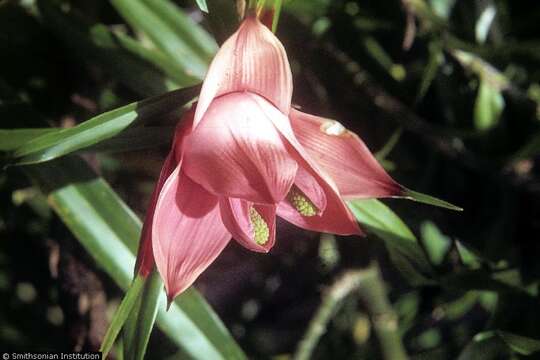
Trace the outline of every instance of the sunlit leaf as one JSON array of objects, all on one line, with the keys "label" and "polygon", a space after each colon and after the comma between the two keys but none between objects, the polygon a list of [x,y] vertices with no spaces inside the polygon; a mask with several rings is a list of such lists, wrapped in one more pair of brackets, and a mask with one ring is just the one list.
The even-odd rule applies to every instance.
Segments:
[{"label": "sunlit leaf", "polygon": [[500,118],[505,106],[505,102],[500,90],[490,84],[488,80],[480,79],[480,82],[477,96],[474,108],[474,120],[475,126],[478,130],[485,131],[489,130],[494,127],[499,123]]},{"label": "sunlit leaf", "polygon": [[[208,64],[207,59],[201,58],[190,42],[179,35],[167,20],[160,15],[160,13],[144,1],[118,0],[111,0],[111,3],[128,23],[137,30],[142,32],[148,36],[155,44],[159,48],[173,60],[185,69],[187,73],[195,77],[202,79],[206,72]],[[199,25],[192,23],[193,28]]]},{"label": "sunlit leaf", "polygon": [[206,3],[206,0],[196,0],[196,2],[199,8],[204,12],[208,12],[208,7]]},{"label": "sunlit leaf", "polygon": [[433,223],[429,221],[426,221],[421,224],[420,230],[421,232],[421,239],[425,249],[432,264],[437,265],[441,265],[452,245],[451,239],[442,234],[438,227]]},{"label": "sunlit leaf", "polygon": [[385,245],[394,264],[402,274],[410,283],[415,285],[432,283],[432,268],[426,258],[414,235],[401,219],[385,205],[381,202],[375,199],[357,200],[348,202],[350,208],[357,219],[364,228],[378,237],[383,240]]},{"label": "sunlit leaf", "polygon": [[[170,0],[143,0],[145,4],[173,29],[178,38],[182,39],[200,58],[210,61],[217,51],[218,47],[215,40],[200,26]],[[207,9],[202,11],[208,12]]]},{"label": "sunlit leaf", "polygon": [[[147,61],[163,71],[174,83],[180,87],[185,87],[194,85],[200,82],[198,78],[189,74],[184,68],[165,54],[157,49],[151,49],[143,46],[140,42],[121,32],[118,31],[113,33],[114,36],[117,41],[119,46],[137,56]],[[95,27],[104,31],[109,31],[97,25]]]},{"label": "sunlit leaf", "polygon": [[456,248],[460,258],[461,262],[466,266],[472,269],[476,269],[481,267],[482,263],[484,260],[479,256],[471,249],[460,241],[456,241]]},{"label": "sunlit leaf", "polygon": [[489,4],[491,5],[486,6],[480,15],[477,22],[475,27],[475,31],[476,39],[478,43],[484,43],[486,40],[489,33],[490,28],[492,24],[496,14],[496,9],[494,4]]}]

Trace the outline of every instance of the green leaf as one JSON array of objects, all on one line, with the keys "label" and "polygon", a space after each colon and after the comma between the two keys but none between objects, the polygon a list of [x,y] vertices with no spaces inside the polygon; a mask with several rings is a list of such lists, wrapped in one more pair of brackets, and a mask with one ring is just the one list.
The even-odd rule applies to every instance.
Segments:
[{"label": "green leaf", "polygon": [[454,205],[448,202],[439,199],[429,195],[418,192],[408,189],[404,189],[402,194],[404,198],[418,202],[423,203],[456,211],[463,211],[463,208]]},{"label": "green leaf", "polygon": [[460,258],[461,262],[466,266],[471,269],[476,269],[480,268],[484,260],[471,249],[460,241],[455,241],[456,248]]},{"label": "green leaf", "polygon": [[274,15],[273,13],[272,30],[275,33],[277,31],[277,27],[279,20],[283,3],[283,0],[274,0],[273,9]]},{"label": "green leaf", "polygon": [[510,354],[510,350],[525,356],[531,355],[536,352],[540,351],[540,340],[535,339],[499,330],[487,331],[477,334],[466,348],[458,360],[489,359],[494,359],[509,358]]},{"label": "green leaf", "polygon": [[[218,49],[215,39],[205,30],[195,22],[177,6],[172,2],[168,0],[144,0],[148,7],[170,26],[179,38],[183,40],[201,59],[206,59],[208,63],[211,61]],[[208,12],[206,9],[202,11]]]},{"label": "green leaf", "polygon": [[[82,159],[75,157],[66,157],[48,162],[23,168],[47,195],[49,204],[96,262],[115,282],[120,288],[127,290],[131,282],[141,228],[141,222],[108,185],[105,181],[97,176]],[[182,294],[166,314],[164,307],[158,310],[157,323],[167,336],[189,356],[196,359],[245,359],[244,355],[221,322],[205,301],[193,288]],[[160,296],[164,300],[163,290]]]},{"label": "green leaf", "polygon": [[433,10],[434,14],[446,20],[450,17],[451,11],[457,0],[429,0],[430,6]]},{"label": "green leaf", "polygon": [[175,131],[175,127],[142,127],[130,128],[113,137],[91,146],[83,149],[80,152],[84,153],[89,152],[106,152],[110,153],[140,150],[170,144]]},{"label": "green leaf", "polygon": [[366,36],[363,40],[363,44],[365,49],[370,56],[383,68],[387,71],[389,75],[397,81],[403,81],[406,76],[406,70],[404,66],[400,64],[395,64],[392,59],[388,53],[384,48],[374,37],[370,36]]},{"label": "green leaf", "polygon": [[514,351],[522,355],[530,355],[536,352],[540,351],[540,340],[522,336],[502,331],[496,331],[496,334]]},{"label": "green leaf", "polygon": [[[169,22],[162,18],[160,14],[146,2],[142,1],[122,0],[111,0],[111,3],[127,22],[135,29],[147,35],[157,47],[163,51],[172,60],[176,62],[190,74],[195,77],[202,79],[206,72],[208,64],[208,59],[200,57],[196,50],[191,46],[189,41],[185,41],[183,37],[179,36]],[[195,28],[199,25],[192,23],[191,25]],[[177,9],[178,13],[181,10]]]},{"label": "green leaf", "polygon": [[497,11],[494,4],[488,4],[482,12],[476,23],[475,28],[475,34],[477,42],[481,44],[485,43],[491,26],[495,17]]},{"label": "green leaf", "polygon": [[349,201],[348,204],[360,224],[370,232],[382,239],[393,263],[400,271],[403,276],[413,285],[418,285],[433,284],[433,270],[426,258],[413,233],[397,215],[385,205],[381,202],[375,199],[359,200]]},{"label": "green leaf", "polygon": [[100,350],[103,354],[103,358],[106,358],[123,326],[132,310],[143,289],[144,281],[143,277],[137,276],[129,288],[121,303],[116,311],[103,340]]},{"label": "green leaf", "polygon": [[[182,105],[191,100],[198,91],[198,87],[193,87],[174,91],[166,94],[130,104],[102,114],[86,121],[74,127],[51,132],[30,140],[15,150],[13,154],[14,164],[32,164],[51,160],[88,147],[113,137],[136,123],[145,123],[156,117],[161,118],[169,114],[180,110]],[[9,136],[9,134],[5,133],[0,135]]]},{"label": "green leaf", "polygon": [[430,260],[433,265],[441,265],[444,259],[448,253],[450,249],[452,244],[451,239],[442,234],[437,226],[433,223],[429,221],[424,221],[421,225],[420,229],[422,242]]},{"label": "green leaf", "polygon": [[30,140],[48,133],[56,131],[55,129],[49,128],[29,128],[25,129],[0,129],[0,151],[5,152],[14,150]]},{"label": "green leaf", "polygon": [[489,130],[496,126],[499,122],[500,118],[505,106],[505,101],[499,89],[491,85],[488,80],[484,80],[481,77],[478,92],[474,108],[474,120],[476,129],[483,131]]},{"label": "green leaf", "polygon": [[429,43],[429,57],[428,62],[423,72],[419,91],[416,98],[416,102],[420,102],[424,97],[427,93],[431,85],[437,74],[440,67],[444,61],[444,57],[441,46],[438,42],[433,41]]},{"label": "green leaf", "polygon": [[137,319],[129,325],[134,327],[130,330],[133,334],[124,345],[125,357],[129,359],[142,360],[144,357],[150,336],[153,329],[158,311],[160,296],[162,292],[163,286],[160,276],[155,270],[151,275],[145,279],[144,286],[140,301],[137,307],[137,312],[133,314]]},{"label": "green leaf", "polygon": [[201,11],[208,13],[208,7],[206,3],[206,0],[196,0],[196,2]]},{"label": "green leaf", "polygon": [[510,359],[511,353],[505,343],[498,337],[491,334],[487,335],[484,333],[480,333],[475,336],[465,348],[458,358],[458,360],[487,360]]},{"label": "green leaf", "polygon": [[[118,31],[113,33],[118,45],[124,49],[157,67],[180,87],[192,86],[200,82],[198,78],[189,74],[184,68],[174,61],[168,56],[157,49],[152,49],[144,47],[140,42],[127,35]],[[101,29],[101,31],[109,31],[106,29]]]}]

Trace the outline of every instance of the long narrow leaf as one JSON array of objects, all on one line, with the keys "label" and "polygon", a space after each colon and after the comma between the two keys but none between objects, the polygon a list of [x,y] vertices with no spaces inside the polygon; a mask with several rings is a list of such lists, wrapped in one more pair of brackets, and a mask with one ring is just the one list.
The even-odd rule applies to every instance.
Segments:
[{"label": "long narrow leaf", "polygon": [[111,0],[112,4],[117,10],[131,26],[147,35],[155,44],[158,47],[172,59],[182,66],[186,71],[194,76],[202,79],[206,72],[207,68],[207,60],[200,57],[186,41],[178,36],[167,22],[142,1],[120,0]]},{"label": "long narrow leaf", "polygon": [[144,279],[139,276],[133,282],[126,294],[115,314],[112,320],[108,330],[101,345],[100,350],[103,354],[103,358],[106,358],[123,326],[132,310],[143,289]]},{"label": "long narrow leaf", "polygon": [[81,149],[91,146],[116,135],[136,123],[144,123],[155,117],[162,117],[172,112],[180,110],[183,105],[195,96],[198,88],[186,88],[138,102],[133,103],[99,115],[76,126],[45,134],[29,141],[15,150],[13,155],[15,164],[27,164],[48,161]]},{"label": "long narrow leaf", "polygon": [[144,357],[149,339],[155,323],[160,303],[160,295],[162,292],[163,284],[159,275],[157,272],[153,272],[149,277],[145,279],[143,292],[141,295],[141,301],[136,314],[136,321],[131,324],[134,326],[133,332],[132,343],[125,343],[125,354],[127,359],[142,360]]},{"label": "long narrow leaf", "polygon": [[[167,55],[157,49],[150,49],[144,46],[137,40],[129,36],[118,31],[112,33],[117,41],[119,46],[133,54],[147,61],[163,71],[168,77],[181,87],[191,86],[201,82],[198,78],[189,74],[185,69]],[[104,31],[109,31],[105,29]]]},{"label": "long narrow leaf", "polygon": [[31,140],[35,138],[51,132],[55,132],[55,129],[49,128],[29,128],[25,129],[0,129],[0,151],[5,152],[12,151],[26,143]]},{"label": "long narrow leaf", "polygon": [[[209,62],[213,57],[218,49],[216,41],[201,27],[196,23],[177,6],[172,2],[168,0],[144,0],[148,7],[154,11],[160,18],[166,22],[177,35],[180,38],[195,52],[203,59],[205,59]],[[202,11],[207,11],[207,9]]]}]

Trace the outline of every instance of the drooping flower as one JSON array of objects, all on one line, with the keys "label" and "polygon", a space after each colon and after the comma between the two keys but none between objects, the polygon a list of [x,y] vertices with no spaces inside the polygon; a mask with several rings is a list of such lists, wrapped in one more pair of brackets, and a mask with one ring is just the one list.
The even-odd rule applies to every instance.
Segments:
[{"label": "drooping flower", "polygon": [[143,229],[137,267],[140,274],[147,275],[155,264],[164,281],[169,301],[185,290],[216,258],[232,238],[248,249],[259,252],[268,252],[275,243],[276,215],[304,229],[343,235],[362,233],[342,198],[399,196],[401,188],[380,166],[360,139],[337,123],[291,109],[292,77],[288,59],[282,44],[255,16],[248,16],[233,35],[224,43],[212,63],[202,87],[198,102],[184,117],[176,131],[173,147],[165,162],[151,200]]}]

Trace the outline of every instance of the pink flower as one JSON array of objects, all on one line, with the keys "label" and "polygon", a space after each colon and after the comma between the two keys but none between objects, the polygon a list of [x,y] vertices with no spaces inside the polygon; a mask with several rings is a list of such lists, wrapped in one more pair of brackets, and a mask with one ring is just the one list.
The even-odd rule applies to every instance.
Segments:
[{"label": "pink flower", "polygon": [[235,34],[225,42],[211,64],[196,107],[185,114],[176,132],[172,150],[166,160],[157,183],[144,224],[137,266],[138,272],[146,276],[155,264],[164,281],[169,301],[190,286],[216,258],[232,238],[248,249],[259,252],[268,252],[275,243],[276,215],[304,229],[343,235],[362,234],[357,224],[342,198],[396,197],[403,189],[387,175],[360,139],[337,123],[291,109],[292,77],[285,50],[277,38],[254,16],[245,19]]}]

